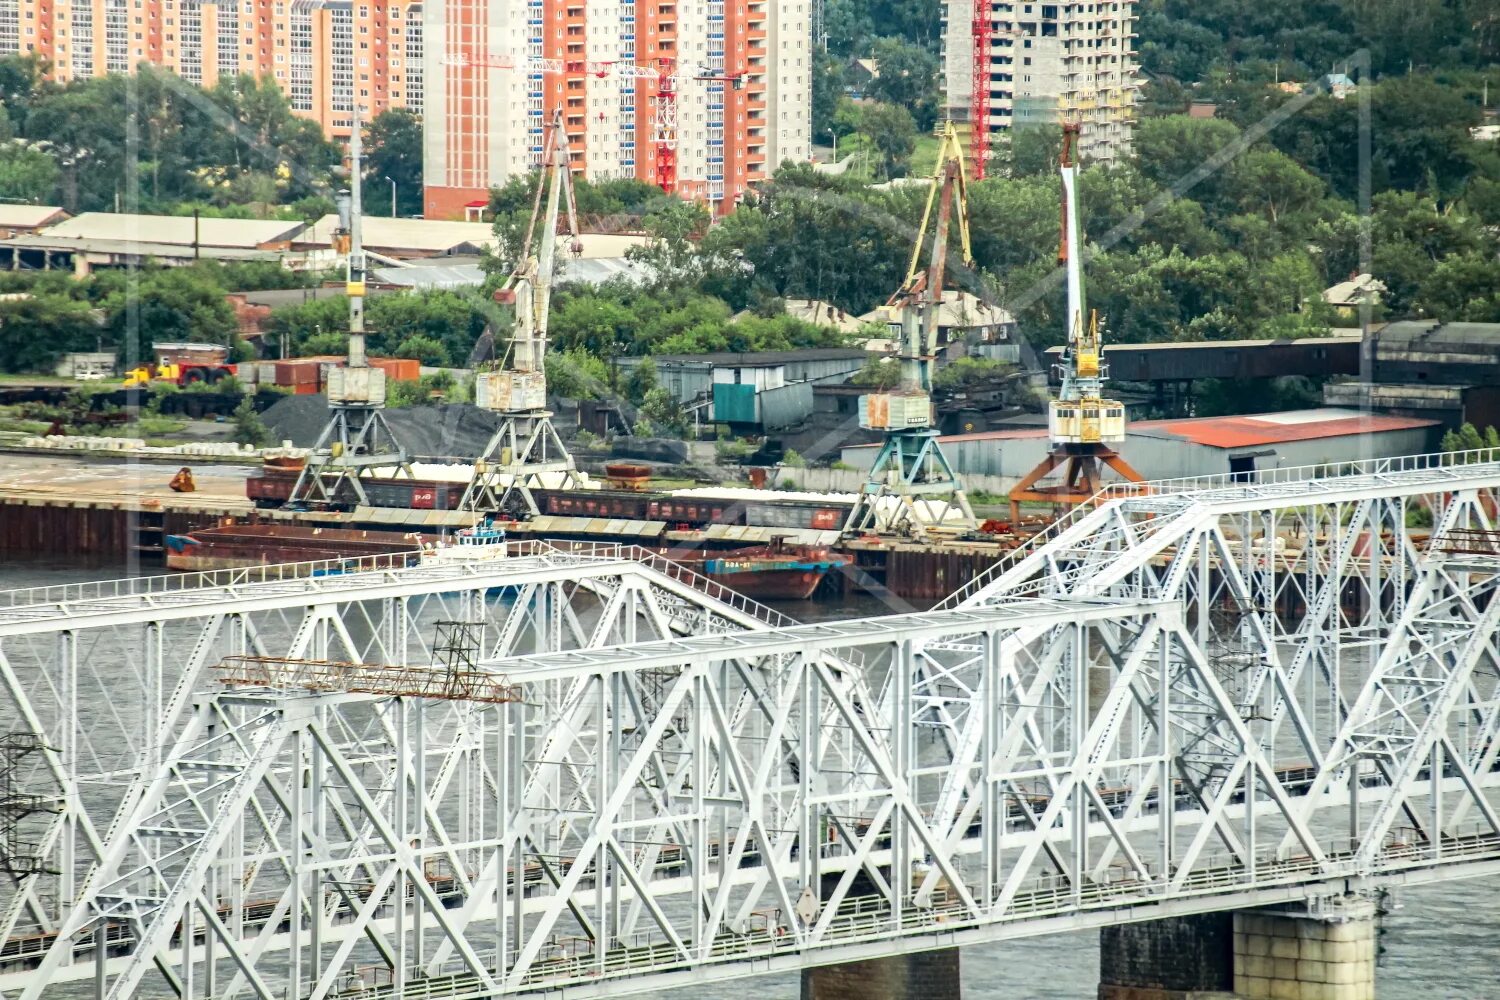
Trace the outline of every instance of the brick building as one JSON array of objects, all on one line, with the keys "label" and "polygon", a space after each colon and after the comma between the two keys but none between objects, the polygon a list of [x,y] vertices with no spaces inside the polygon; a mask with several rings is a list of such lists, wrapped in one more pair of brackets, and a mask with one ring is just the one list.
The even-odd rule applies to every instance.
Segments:
[{"label": "brick building", "polygon": [[726,211],[752,183],[769,175],[783,160],[806,161],[810,156],[810,0],[431,0],[426,7],[425,212],[429,218],[463,217],[466,206],[484,201],[488,188],[533,168],[541,159],[544,123],[561,110],[576,170],[591,179],[632,177],[654,183],[663,181],[654,123],[663,89],[675,90],[676,133],[675,190]]}]

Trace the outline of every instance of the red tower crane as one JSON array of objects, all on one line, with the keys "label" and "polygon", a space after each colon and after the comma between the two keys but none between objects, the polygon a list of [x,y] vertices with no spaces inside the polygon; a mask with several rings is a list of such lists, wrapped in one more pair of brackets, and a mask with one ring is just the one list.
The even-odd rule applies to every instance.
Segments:
[{"label": "red tower crane", "polygon": [[652,139],[655,156],[655,174],[657,186],[669,195],[677,193],[677,135],[678,119],[677,115],[675,79],[670,70],[670,63],[663,58],[660,63],[657,79],[657,92],[653,102]]},{"label": "red tower crane", "polygon": [[737,89],[742,86],[742,73],[722,73],[701,67],[690,73],[682,72],[671,60],[659,59],[655,65],[616,61],[580,61],[480,53],[469,50],[460,50],[445,60],[452,65],[465,66],[477,65],[503,69],[519,69],[530,72],[584,74],[605,78],[612,75],[634,79],[654,80],[657,92],[653,98],[651,140],[654,152],[654,181],[665,193],[674,194],[678,188],[677,164],[678,120],[677,102],[678,86],[683,80],[727,82]]},{"label": "red tower crane", "polygon": [[973,55],[970,116],[971,130],[971,150],[973,162],[973,179],[984,180],[990,148],[989,129],[989,110],[990,48],[993,29],[990,0],[973,0],[973,13],[971,25]]}]

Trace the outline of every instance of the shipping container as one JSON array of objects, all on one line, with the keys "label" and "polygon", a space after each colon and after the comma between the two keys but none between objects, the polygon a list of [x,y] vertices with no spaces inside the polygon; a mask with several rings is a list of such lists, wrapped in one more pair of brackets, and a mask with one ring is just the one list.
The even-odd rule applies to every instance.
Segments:
[{"label": "shipping container", "polygon": [[415,359],[393,358],[369,358],[370,366],[379,368],[385,372],[390,381],[417,381],[420,377],[420,362]]},{"label": "shipping container", "polygon": [[275,384],[283,386],[319,385],[321,380],[321,363],[315,360],[293,359],[275,362]]}]

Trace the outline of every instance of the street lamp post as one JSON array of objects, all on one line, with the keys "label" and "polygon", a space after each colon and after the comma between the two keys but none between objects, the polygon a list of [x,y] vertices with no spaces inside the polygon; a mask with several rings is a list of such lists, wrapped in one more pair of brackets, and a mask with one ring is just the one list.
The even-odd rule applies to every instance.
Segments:
[{"label": "street lamp post", "polygon": [[391,216],[393,219],[397,217],[397,186],[395,181],[388,176],[384,177],[391,186]]},{"label": "street lamp post", "polygon": [[837,145],[838,137],[836,131],[831,127],[829,131],[832,141],[832,163],[836,165],[838,161],[837,150]]}]

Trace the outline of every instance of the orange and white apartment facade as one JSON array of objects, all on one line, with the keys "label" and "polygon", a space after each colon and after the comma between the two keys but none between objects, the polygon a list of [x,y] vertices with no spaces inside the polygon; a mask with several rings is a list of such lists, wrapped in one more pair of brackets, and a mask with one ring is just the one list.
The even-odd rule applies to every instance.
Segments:
[{"label": "orange and white apartment facade", "polygon": [[131,70],[144,61],[161,66],[196,84],[209,87],[226,76],[244,74],[275,79],[298,113],[319,122],[329,136],[348,137],[356,91],[365,119],[392,107],[405,107],[421,114],[423,89],[422,3],[409,0],[45,0],[0,0],[0,56],[34,53],[49,61],[54,78],[62,81]]},{"label": "orange and white apartment facade", "polygon": [[811,154],[811,12],[812,0],[431,0],[425,8],[424,209],[428,218],[462,217],[486,203],[489,188],[539,165],[546,124],[560,111],[576,172],[590,179],[639,178],[727,211],[752,184],[769,176],[783,160],[807,161]]},{"label": "orange and white apartment facade", "polygon": [[488,189],[539,165],[545,123],[561,110],[576,170],[591,179],[636,177],[727,211],[752,184],[767,177],[783,160],[806,161],[811,157],[811,0],[321,0],[0,0],[0,56],[34,53],[48,60],[58,81],[125,71],[147,61],[204,87],[234,73],[274,78],[298,113],[319,122],[330,137],[348,138],[356,97],[365,120],[391,107],[405,107],[424,118],[425,215],[430,218],[461,218],[487,203]]}]

